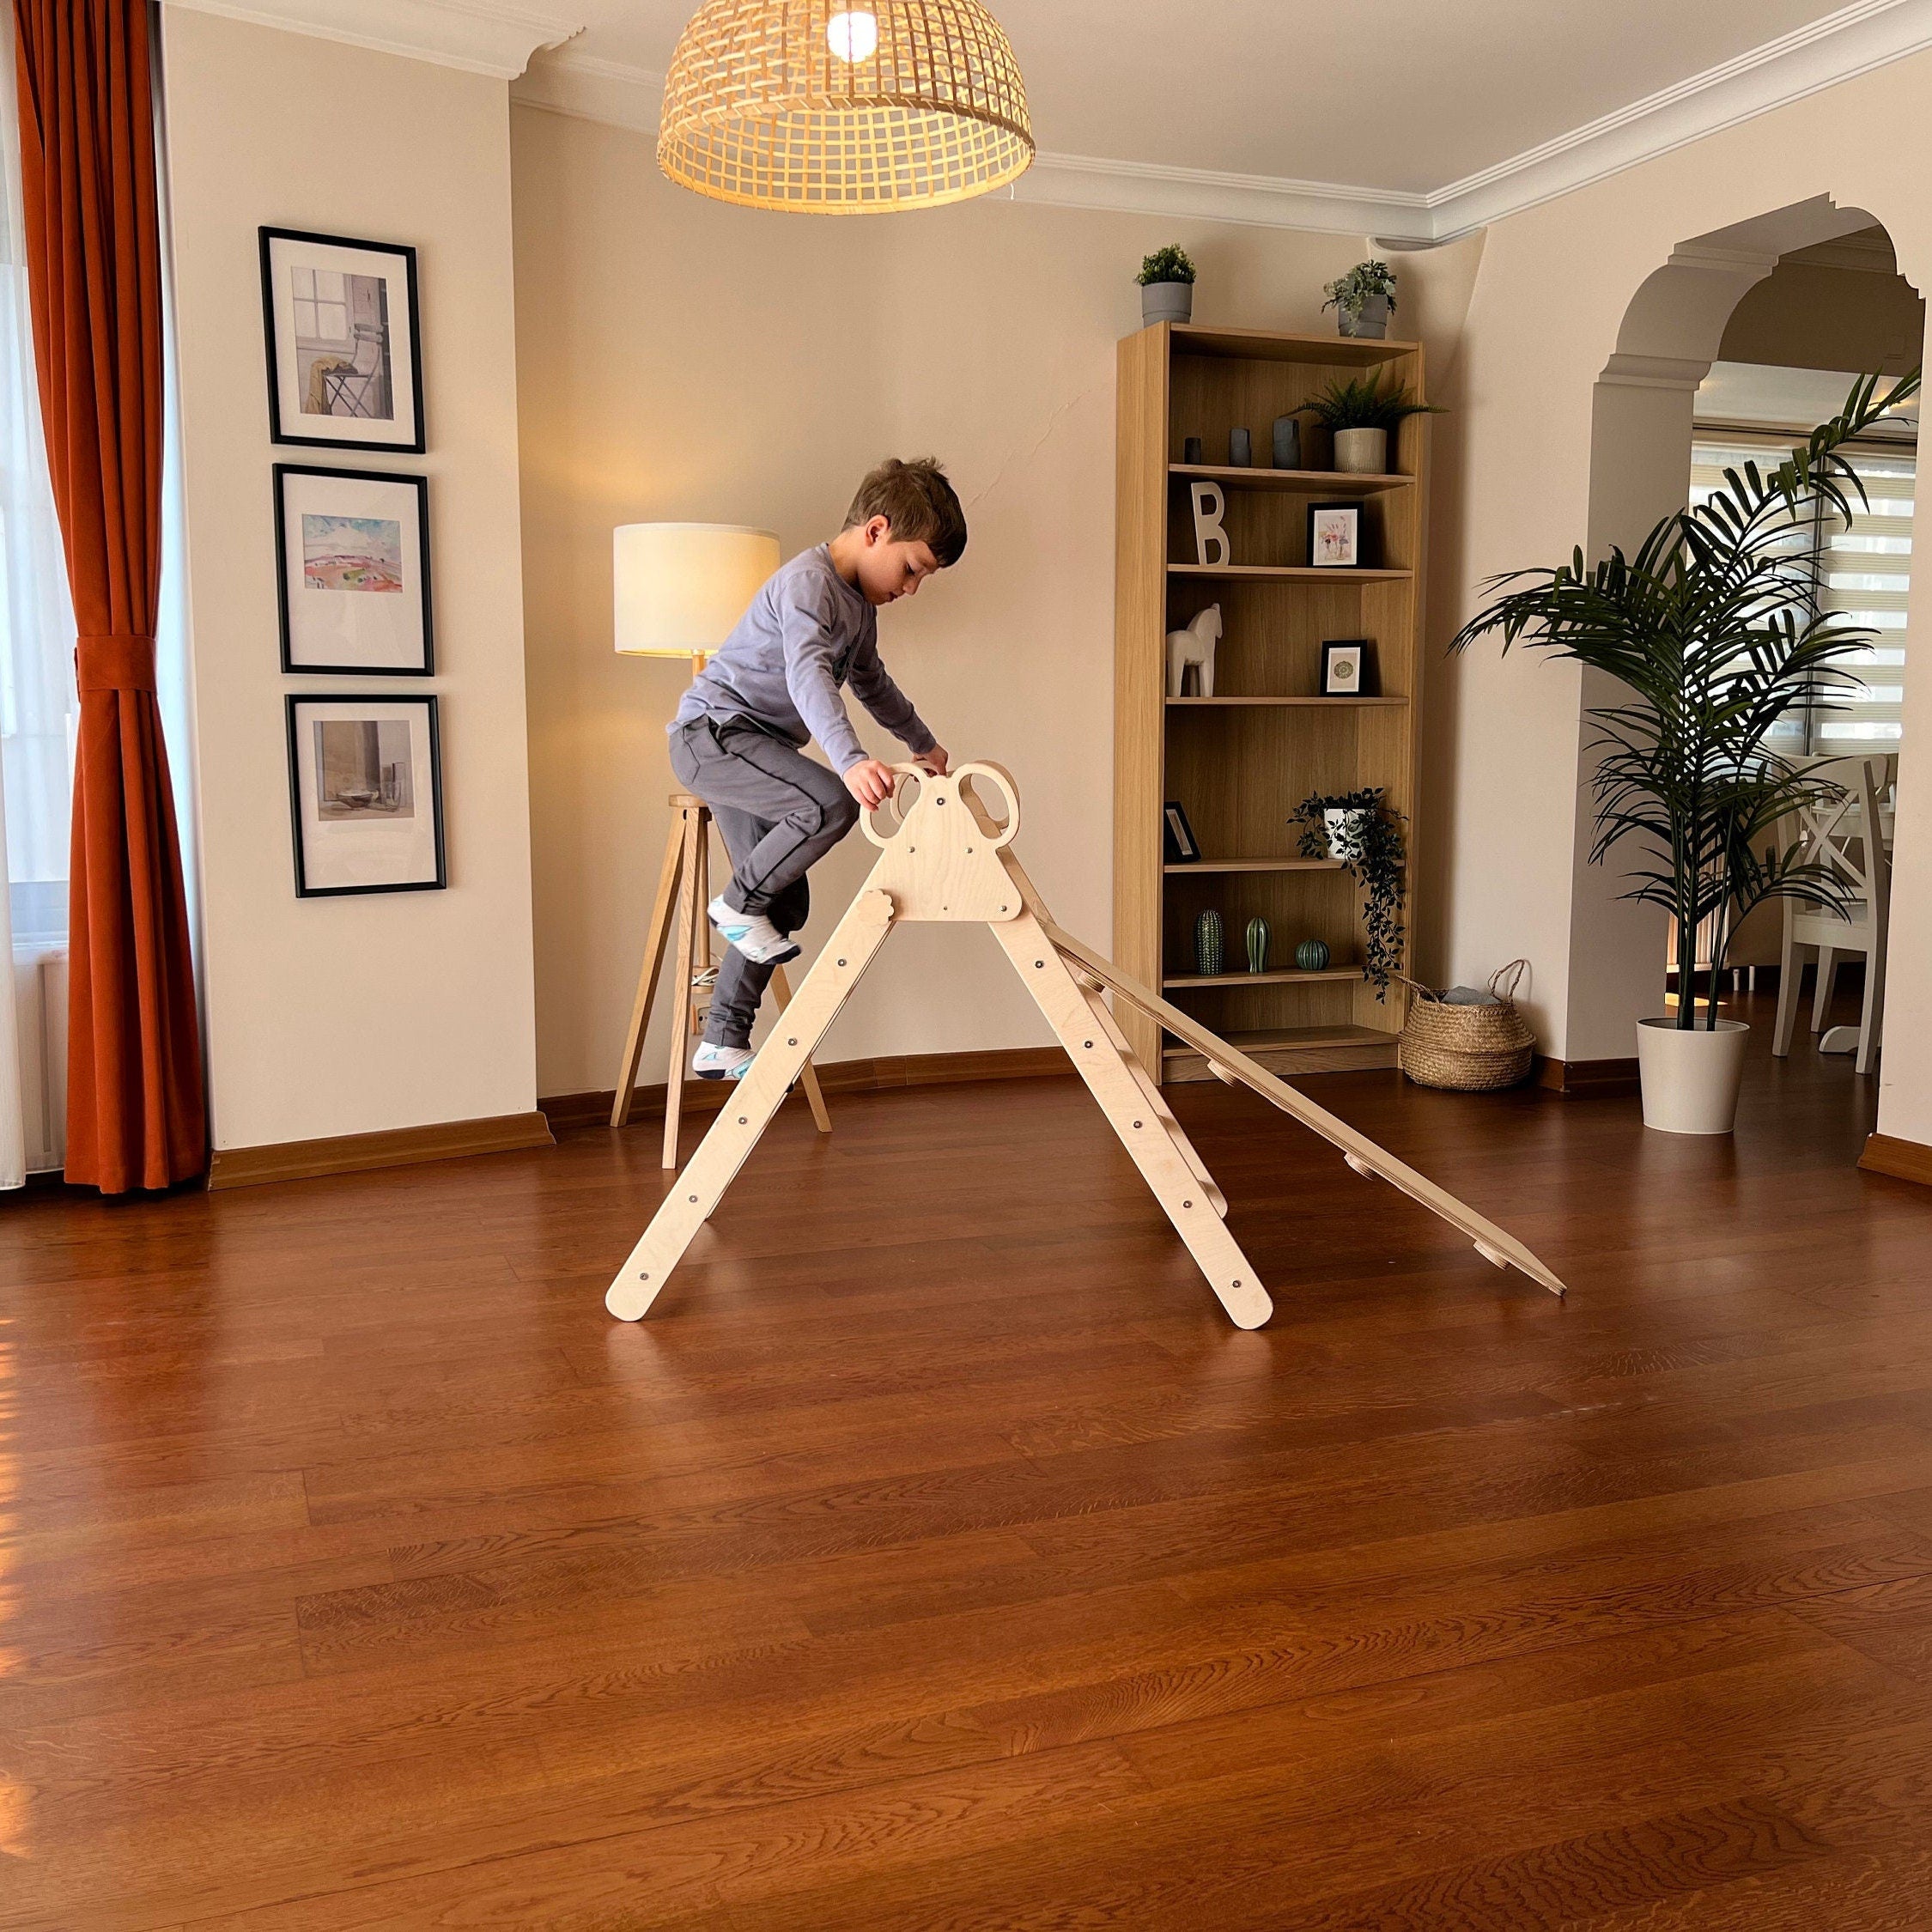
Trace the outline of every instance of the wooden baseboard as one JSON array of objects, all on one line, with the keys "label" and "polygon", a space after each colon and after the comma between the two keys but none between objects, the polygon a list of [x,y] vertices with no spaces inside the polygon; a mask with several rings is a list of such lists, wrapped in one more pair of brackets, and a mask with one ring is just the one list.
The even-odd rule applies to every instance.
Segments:
[{"label": "wooden baseboard", "polygon": [[294,1142],[217,1151],[212,1154],[207,1182],[210,1190],[374,1170],[462,1157],[554,1145],[554,1137],[543,1111]]},{"label": "wooden baseboard", "polygon": [[1567,1061],[1540,1054],[1535,1057],[1534,1081],[1538,1086],[1568,1098],[1624,1097],[1639,1092],[1638,1064],[1635,1058]]},{"label": "wooden baseboard", "polygon": [[1932,1146],[1875,1133],[1869,1135],[1857,1163],[1860,1170],[1932,1187]]},{"label": "wooden baseboard", "polygon": [[[1063,1049],[1057,1046],[858,1059],[823,1064],[817,1067],[823,1091],[827,1095],[989,1080],[1034,1078],[1066,1073],[1072,1069]],[[611,1089],[549,1097],[539,1102],[544,1112],[558,1127],[608,1122],[615,1097]],[[716,1111],[731,1089],[729,1083],[691,1080],[686,1085],[683,1104],[686,1112]],[[663,1115],[666,1089],[662,1083],[637,1088],[631,1119]]]}]

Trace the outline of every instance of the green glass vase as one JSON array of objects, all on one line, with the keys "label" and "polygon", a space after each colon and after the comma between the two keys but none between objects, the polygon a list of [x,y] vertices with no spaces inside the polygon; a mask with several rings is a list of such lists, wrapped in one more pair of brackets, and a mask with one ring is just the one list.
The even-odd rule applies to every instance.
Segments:
[{"label": "green glass vase", "polygon": [[1249,971],[1254,975],[1267,971],[1271,934],[1269,921],[1258,916],[1250,920],[1246,929],[1246,946]]}]

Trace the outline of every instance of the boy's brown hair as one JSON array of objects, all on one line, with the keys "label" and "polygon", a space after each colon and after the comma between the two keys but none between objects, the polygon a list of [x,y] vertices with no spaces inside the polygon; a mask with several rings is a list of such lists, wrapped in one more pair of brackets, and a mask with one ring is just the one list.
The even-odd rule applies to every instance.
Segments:
[{"label": "boy's brown hair", "polygon": [[888,458],[864,478],[848,511],[844,526],[849,529],[866,523],[878,515],[889,519],[894,541],[927,544],[941,568],[951,567],[963,554],[968,541],[967,524],[958,497],[936,459],[926,458],[908,461]]}]

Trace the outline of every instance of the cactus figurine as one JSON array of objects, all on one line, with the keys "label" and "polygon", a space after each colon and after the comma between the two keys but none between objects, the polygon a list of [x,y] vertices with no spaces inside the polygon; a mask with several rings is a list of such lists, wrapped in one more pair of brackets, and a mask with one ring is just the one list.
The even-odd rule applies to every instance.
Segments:
[{"label": "cactus figurine", "polygon": [[1329,964],[1331,954],[1327,944],[1317,939],[1309,939],[1301,942],[1296,949],[1295,962],[1297,968],[1304,971],[1320,971]]},{"label": "cactus figurine", "polygon": [[1219,975],[1224,969],[1224,961],[1223,922],[1218,911],[1210,909],[1201,913],[1196,920],[1194,941],[1196,970],[1203,977]]},{"label": "cactus figurine", "polygon": [[1259,974],[1267,971],[1271,933],[1269,923],[1265,918],[1256,917],[1249,921],[1246,930],[1246,946],[1249,973]]}]

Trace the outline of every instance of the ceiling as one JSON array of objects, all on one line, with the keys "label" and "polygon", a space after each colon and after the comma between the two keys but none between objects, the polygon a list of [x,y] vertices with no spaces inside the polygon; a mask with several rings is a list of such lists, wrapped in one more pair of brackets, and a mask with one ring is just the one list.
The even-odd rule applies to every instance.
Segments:
[{"label": "ceiling", "polygon": [[[991,0],[1024,69],[1038,146],[1048,154],[1373,188],[1398,194],[1431,194],[1832,15],[1888,11],[1885,0],[1850,8],[1814,0]],[[662,74],[696,0],[578,0],[569,10],[585,24],[563,56]]]}]

